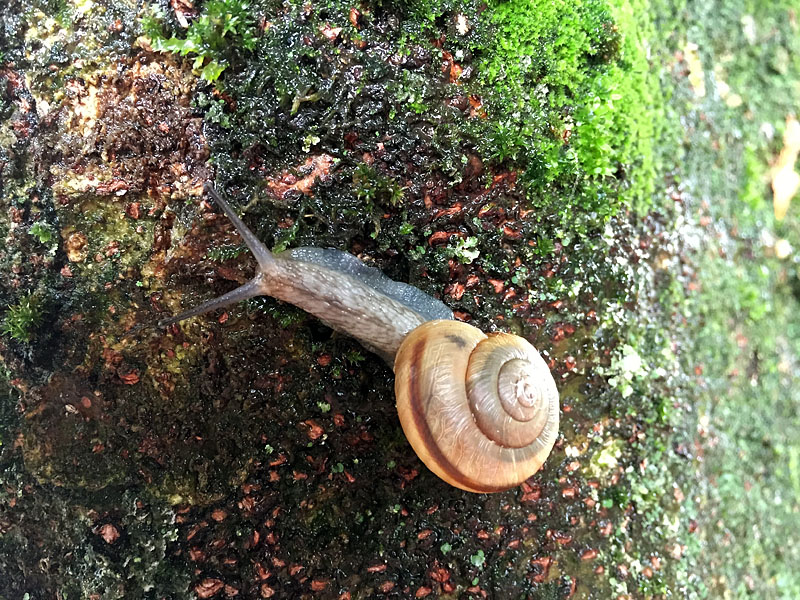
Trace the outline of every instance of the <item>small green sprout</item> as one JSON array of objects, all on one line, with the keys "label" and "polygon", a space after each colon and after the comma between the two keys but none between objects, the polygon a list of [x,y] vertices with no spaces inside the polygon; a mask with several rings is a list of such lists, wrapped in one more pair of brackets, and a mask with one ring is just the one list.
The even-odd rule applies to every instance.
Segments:
[{"label": "small green sprout", "polygon": [[153,49],[160,52],[172,52],[183,56],[194,55],[193,67],[205,81],[213,82],[217,80],[228,66],[222,54],[237,44],[247,50],[254,50],[256,43],[258,30],[252,15],[250,2],[242,0],[209,0],[204,6],[202,13],[188,25],[185,38],[165,37],[163,31],[164,16],[158,9],[152,9],[149,15],[142,19],[142,26],[151,43]]},{"label": "small green sprout", "polygon": [[477,248],[478,244],[478,240],[476,237],[458,238],[453,246],[449,246],[444,250],[448,256],[456,258],[463,264],[471,264],[480,254],[480,250]]},{"label": "small green sprout", "polygon": [[39,222],[35,222],[30,228],[29,232],[33,236],[42,244],[48,244],[53,238],[53,230],[46,224]]},{"label": "small green sprout", "polygon": [[482,568],[485,562],[485,555],[483,550],[479,549],[476,553],[470,557],[470,561],[473,565],[477,567]]}]

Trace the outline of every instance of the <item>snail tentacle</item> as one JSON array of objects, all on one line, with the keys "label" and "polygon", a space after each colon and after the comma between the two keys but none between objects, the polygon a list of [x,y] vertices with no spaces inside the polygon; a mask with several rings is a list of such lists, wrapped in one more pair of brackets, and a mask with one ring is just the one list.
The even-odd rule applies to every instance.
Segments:
[{"label": "snail tentacle", "polygon": [[238,216],[233,209],[216,191],[212,183],[208,182],[204,185],[204,189],[223,211],[232,223],[258,262],[261,271],[267,271],[274,265],[275,259],[273,254],[255,235],[244,223]]},{"label": "snail tentacle", "polygon": [[253,279],[239,287],[234,289],[223,295],[203,303],[197,306],[182,312],[173,317],[163,319],[158,322],[158,327],[163,328],[186,319],[206,313],[221,308],[226,307],[247,299],[264,294],[264,286],[263,277],[260,272]]}]

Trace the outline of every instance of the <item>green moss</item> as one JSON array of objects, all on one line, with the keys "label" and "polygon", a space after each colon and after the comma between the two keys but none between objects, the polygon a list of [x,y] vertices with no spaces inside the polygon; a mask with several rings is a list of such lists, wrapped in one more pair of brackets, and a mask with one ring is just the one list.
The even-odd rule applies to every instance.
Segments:
[{"label": "green moss", "polygon": [[30,234],[36,238],[41,244],[46,244],[50,242],[53,238],[53,231],[48,225],[38,222],[32,225],[30,229]]},{"label": "green moss", "polygon": [[157,7],[151,8],[151,13],[142,19],[142,26],[154,50],[164,52],[173,52],[182,56],[194,56],[193,66],[204,80],[211,82],[216,81],[227,67],[224,56],[226,50],[232,45],[240,46],[246,50],[252,50],[256,43],[256,26],[253,16],[251,3],[245,0],[210,0],[203,5],[201,14],[190,21],[184,37],[166,37],[163,33],[162,23],[165,18]]},{"label": "green moss", "polygon": [[42,307],[40,301],[32,295],[28,295],[20,300],[16,305],[9,306],[6,313],[3,324],[3,334],[11,337],[19,341],[27,343],[31,342],[35,334],[35,330],[40,324],[42,320]]},{"label": "green moss", "polygon": [[[490,48],[479,75],[487,89],[488,134],[484,139],[484,152],[500,162],[508,160],[526,166],[527,180],[534,190],[547,190],[550,184],[572,190],[571,211],[577,204],[604,214],[613,214],[621,204],[648,206],[656,183],[654,141],[660,121],[659,82],[646,57],[653,30],[644,2],[614,1],[586,2],[509,2],[490,4],[490,17],[498,32],[498,44]],[[598,196],[597,188],[608,193]]]},{"label": "green moss", "polygon": [[219,246],[211,248],[207,251],[206,256],[207,259],[217,262],[223,262],[237,257],[247,252],[247,247],[240,245],[232,246],[234,245],[227,245],[223,246]]}]

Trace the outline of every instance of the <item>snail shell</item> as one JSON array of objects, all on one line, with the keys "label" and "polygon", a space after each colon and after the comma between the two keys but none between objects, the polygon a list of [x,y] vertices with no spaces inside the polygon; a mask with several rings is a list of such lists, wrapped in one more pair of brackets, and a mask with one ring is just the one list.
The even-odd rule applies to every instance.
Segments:
[{"label": "snail shell", "polygon": [[559,413],[558,391],[547,366],[533,346],[519,336],[501,333],[487,335],[471,325],[457,321],[433,320],[416,327],[404,340],[395,359],[395,392],[400,420],[408,440],[426,466],[451,485],[473,492],[495,492],[518,485],[538,470],[550,452],[558,435]]}]

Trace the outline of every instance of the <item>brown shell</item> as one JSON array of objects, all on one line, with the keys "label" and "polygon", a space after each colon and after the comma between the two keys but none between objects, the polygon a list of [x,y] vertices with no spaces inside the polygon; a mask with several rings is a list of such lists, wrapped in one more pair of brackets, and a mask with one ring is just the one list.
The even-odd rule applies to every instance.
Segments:
[{"label": "brown shell", "polygon": [[453,320],[428,321],[415,329],[405,338],[395,358],[395,390],[400,420],[408,440],[426,466],[447,482],[462,489],[475,492],[496,492],[516,486],[538,470],[550,452],[558,434],[559,412],[558,393],[552,375],[538,352],[525,339],[509,334],[485,334],[473,326]]}]

